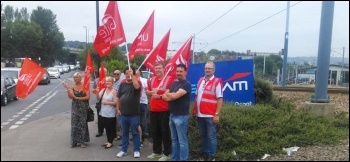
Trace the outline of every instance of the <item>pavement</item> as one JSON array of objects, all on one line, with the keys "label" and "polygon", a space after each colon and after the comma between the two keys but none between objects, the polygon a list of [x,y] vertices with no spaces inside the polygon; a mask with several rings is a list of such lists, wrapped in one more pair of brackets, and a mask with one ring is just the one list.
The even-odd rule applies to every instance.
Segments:
[{"label": "pavement", "polygon": [[[88,147],[84,148],[76,147],[70,149],[70,127],[71,117],[70,112],[65,112],[37,120],[33,122],[25,124],[15,129],[5,131],[1,133],[1,161],[89,161],[153,161],[146,158],[152,153],[152,144],[145,139],[144,145],[140,152],[142,157],[138,158],[133,158],[133,144],[130,140],[127,155],[121,158],[117,158],[116,155],[121,149],[117,147],[122,141],[114,141],[114,146],[108,150],[100,146],[108,140],[105,134],[100,137],[95,137],[97,130],[96,115],[95,117],[95,121],[88,123],[90,136],[90,142],[86,143]],[[95,112],[97,111],[93,108]]]}]

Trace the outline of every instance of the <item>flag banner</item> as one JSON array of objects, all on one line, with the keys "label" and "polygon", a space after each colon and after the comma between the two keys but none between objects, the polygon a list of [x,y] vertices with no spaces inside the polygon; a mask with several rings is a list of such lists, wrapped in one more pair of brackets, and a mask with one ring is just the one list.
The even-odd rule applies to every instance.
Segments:
[{"label": "flag banner", "polygon": [[101,66],[99,72],[99,78],[98,87],[100,91],[104,88],[106,88],[106,73],[104,72],[107,72],[103,69],[105,69],[103,63],[101,63]]},{"label": "flag banner", "polygon": [[[254,78],[253,67],[254,69],[253,59],[240,59],[232,61],[227,61],[215,62],[215,77],[222,78],[223,83],[222,88],[223,86],[223,100],[226,102],[232,102],[236,105],[247,106],[254,105],[255,103],[254,87],[255,81],[254,83]],[[205,63],[201,63],[199,64],[191,64],[189,69],[187,79],[191,82],[192,88],[191,97],[191,101],[194,101],[195,95],[197,88],[197,83],[200,77],[204,77],[205,73],[204,72]]]},{"label": "flag banner", "polygon": [[83,86],[83,90],[86,94],[89,91],[90,87],[91,73],[94,72],[93,63],[91,57],[90,51],[89,50],[87,56],[86,61],[86,65],[84,73],[84,81]]},{"label": "flag banner", "polygon": [[128,55],[130,60],[133,60],[136,54],[146,54],[150,53],[153,47],[154,33],[154,10],[146,23],[138,35],[135,39],[130,48]]},{"label": "flag banner", "polygon": [[109,1],[109,3],[102,19],[102,25],[98,27],[97,33],[94,42],[94,46],[97,52],[101,58],[109,54],[114,47],[126,42],[125,34],[119,12],[117,2],[115,1]]},{"label": "flag banner", "polygon": [[43,76],[46,72],[46,70],[42,67],[36,63],[26,57],[24,60],[22,67],[20,71],[19,77],[17,83],[16,92],[16,96],[19,98],[23,99],[25,98],[34,91],[38,84],[41,80]]},{"label": "flag banner", "polygon": [[176,77],[176,66],[179,64],[184,64],[188,69],[188,67],[190,60],[191,56],[191,52],[192,36],[183,44],[183,45],[176,53],[166,66],[165,69],[166,73],[170,76]]},{"label": "flag banner", "polygon": [[169,29],[167,33],[165,35],[153,50],[148,55],[145,59],[144,64],[154,75],[155,73],[154,67],[157,62],[163,62],[165,65],[167,51],[168,47],[169,40],[170,34],[171,29]]}]

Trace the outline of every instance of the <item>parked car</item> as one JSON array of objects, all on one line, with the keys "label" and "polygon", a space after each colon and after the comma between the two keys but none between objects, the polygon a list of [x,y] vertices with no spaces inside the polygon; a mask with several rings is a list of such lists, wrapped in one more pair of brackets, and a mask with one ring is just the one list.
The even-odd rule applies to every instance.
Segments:
[{"label": "parked car", "polygon": [[50,76],[50,78],[60,78],[60,72],[58,68],[56,67],[50,67],[48,68],[47,69],[47,70]]},{"label": "parked car", "polygon": [[19,99],[15,96],[15,94],[17,85],[12,77],[6,76],[1,75],[1,106],[6,106],[8,103],[8,101],[13,100],[15,101]]},{"label": "parked car", "polygon": [[75,66],[73,65],[69,65],[69,66],[71,70],[71,71],[75,70]]},{"label": "parked car", "polygon": [[152,72],[146,71],[141,71],[141,77],[144,78],[149,79],[147,78],[152,78],[153,74]]},{"label": "parked car", "polygon": [[8,67],[6,68],[1,68],[1,75],[8,76],[8,77],[12,77],[14,79],[15,83],[17,83],[19,75],[21,68]]},{"label": "parked car", "polygon": [[66,73],[70,72],[70,67],[67,65],[63,65],[64,72]]},{"label": "parked car", "polygon": [[50,83],[50,75],[45,69],[45,72],[40,82],[38,83],[41,84],[46,84],[46,85]]},{"label": "parked car", "polygon": [[60,74],[64,74],[64,71],[63,66],[57,65],[55,66],[53,66],[59,69],[60,73]]}]

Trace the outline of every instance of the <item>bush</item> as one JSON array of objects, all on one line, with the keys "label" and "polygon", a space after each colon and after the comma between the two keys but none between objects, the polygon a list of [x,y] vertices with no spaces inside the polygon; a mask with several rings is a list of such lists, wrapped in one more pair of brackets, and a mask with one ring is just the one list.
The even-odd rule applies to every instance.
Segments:
[{"label": "bush", "polygon": [[[259,105],[247,107],[237,107],[232,104],[225,104],[222,110],[217,137],[218,141],[216,159],[219,160],[255,160],[261,158],[265,153],[273,155],[282,153],[282,148],[294,146],[305,146],[319,144],[334,144],[349,136],[349,121],[344,114],[333,117],[329,116],[319,116],[297,110],[291,110],[288,108],[273,109],[270,105]],[[199,134],[195,118],[189,119],[188,134],[191,159],[200,157],[200,145]]]},{"label": "bush", "polygon": [[271,101],[273,97],[273,91],[272,87],[270,83],[258,77],[255,77],[255,94],[256,104],[263,103],[265,104],[271,102]]}]

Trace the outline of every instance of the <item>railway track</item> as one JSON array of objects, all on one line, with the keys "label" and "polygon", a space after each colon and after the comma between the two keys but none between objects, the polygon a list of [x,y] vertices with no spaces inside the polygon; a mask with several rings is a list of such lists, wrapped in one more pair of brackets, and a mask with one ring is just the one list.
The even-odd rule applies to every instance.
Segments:
[{"label": "railway track", "polygon": [[[273,90],[276,91],[292,91],[309,92],[313,92],[315,91],[315,87],[307,86],[289,86],[285,87],[277,86],[273,86]],[[329,87],[328,89],[328,93],[345,93],[349,94],[349,87]]]}]

